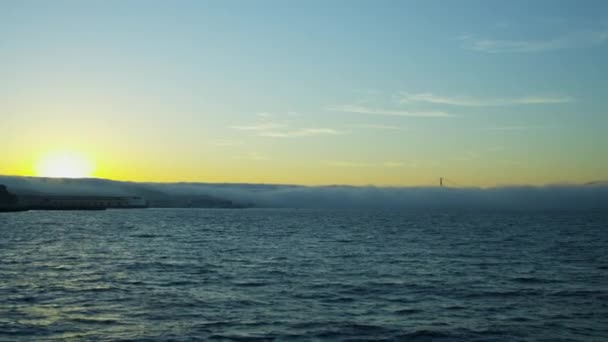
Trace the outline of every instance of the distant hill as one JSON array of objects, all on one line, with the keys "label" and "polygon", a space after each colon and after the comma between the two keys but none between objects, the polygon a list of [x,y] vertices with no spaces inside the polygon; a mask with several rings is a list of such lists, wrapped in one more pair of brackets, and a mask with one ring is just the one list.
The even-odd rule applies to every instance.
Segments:
[{"label": "distant hill", "polygon": [[115,196],[135,196],[145,198],[151,207],[209,208],[242,208],[250,205],[244,203],[238,203],[228,199],[211,196],[200,191],[190,192],[178,192],[171,188],[157,184],[149,183],[122,182],[103,179],[76,179],[0,176],[0,184],[6,185],[12,193],[19,195],[48,195]]},{"label": "distant hill", "polygon": [[15,206],[17,203],[17,196],[9,192],[8,192],[7,188],[3,185],[0,185],[0,207],[4,207]]},{"label": "distant hill", "polygon": [[262,184],[199,183],[186,182],[172,183],[144,183],[115,181],[103,179],[65,179],[0,176],[0,184],[7,184],[9,191],[19,195],[32,194],[64,195],[131,196],[145,197],[152,207],[211,208],[239,208],[248,207],[271,208],[360,209],[454,210],[583,210],[608,211],[608,181],[597,181],[586,184],[558,184],[542,186],[519,185],[484,188],[464,187],[460,188],[431,186],[404,187],[350,186],[341,185],[317,186]]}]

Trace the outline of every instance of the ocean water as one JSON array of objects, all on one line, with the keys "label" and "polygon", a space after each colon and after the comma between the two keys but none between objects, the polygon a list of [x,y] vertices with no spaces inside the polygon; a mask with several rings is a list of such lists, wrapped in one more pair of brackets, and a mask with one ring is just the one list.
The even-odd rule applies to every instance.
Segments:
[{"label": "ocean water", "polygon": [[540,212],[461,212],[313,210],[208,210],[152,209],[92,212],[32,212],[0,214],[0,341],[82,340],[304,340],[491,341],[608,341],[608,213]]}]

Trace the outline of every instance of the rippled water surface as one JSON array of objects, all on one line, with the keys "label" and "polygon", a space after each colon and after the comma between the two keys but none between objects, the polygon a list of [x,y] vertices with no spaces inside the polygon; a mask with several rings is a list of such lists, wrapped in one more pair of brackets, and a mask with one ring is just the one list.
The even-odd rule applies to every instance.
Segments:
[{"label": "rippled water surface", "polygon": [[608,341],[608,213],[462,213],[379,211],[281,210],[145,210],[90,212],[33,212],[0,214],[0,340],[195,340],[200,339],[275,340],[517,341],[522,340],[555,341]]}]

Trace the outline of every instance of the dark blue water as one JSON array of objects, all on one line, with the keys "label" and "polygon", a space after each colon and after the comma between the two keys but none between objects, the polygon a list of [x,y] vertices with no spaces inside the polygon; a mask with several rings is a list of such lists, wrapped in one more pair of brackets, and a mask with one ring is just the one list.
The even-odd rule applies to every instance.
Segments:
[{"label": "dark blue water", "polygon": [[608,213],[446,213],[436,212],[288,210],[147,210],[90,212],[32,212],[0,215],[0,340],[194,340],[198,339],[273,340],[528,341],[608,341]]}]

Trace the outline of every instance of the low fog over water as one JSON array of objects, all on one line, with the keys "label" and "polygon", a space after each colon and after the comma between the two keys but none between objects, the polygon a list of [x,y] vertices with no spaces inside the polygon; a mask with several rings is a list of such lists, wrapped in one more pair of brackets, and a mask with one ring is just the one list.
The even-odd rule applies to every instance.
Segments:
[{"label": "low fog over water", "polygon": [[174,183],[146,183],[122,182],[99,179],[64,179],[0,176],[0,184],[6,184],[12,192],[19,194],[91,195],[142,196],[148,198],[175,198],[187,196],[191,198],[200,197],[231,201],[236,204],[258,207],[297,208],[391,208],[414,209],[486,209],[509,210],[608,210],[608,182],[596,182],[585,185],[566,184],[539,186],[505,186],[486,188],[414,187],[336,186],[310,186],[255,184]]}]

